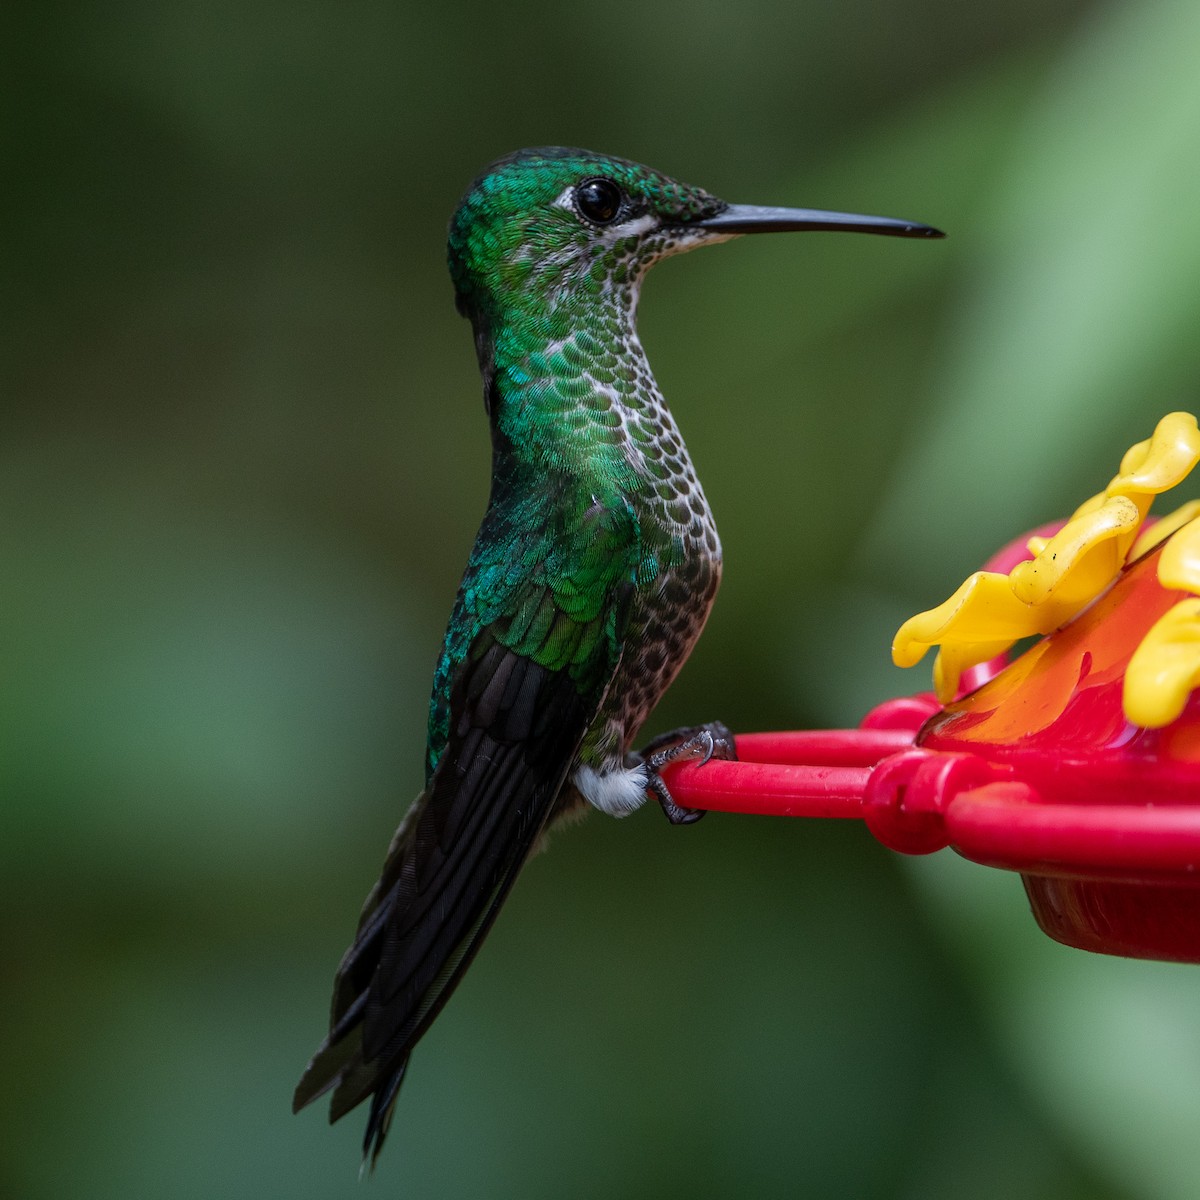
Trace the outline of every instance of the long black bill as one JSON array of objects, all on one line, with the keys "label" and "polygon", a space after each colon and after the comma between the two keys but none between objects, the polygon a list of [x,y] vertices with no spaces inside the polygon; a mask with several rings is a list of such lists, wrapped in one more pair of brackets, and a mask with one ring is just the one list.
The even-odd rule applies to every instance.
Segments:
[{"label": "long black bill", "polygon": [[713,217],[689,223],[689,228],[701,228],[729,234],[749,234],[765,232],[830,230],[868,233],[904,237],[940,238],[945,236],[942,231],[921,223],[884,217],[806,209],[781,208],[746,205],[731,205]]}]

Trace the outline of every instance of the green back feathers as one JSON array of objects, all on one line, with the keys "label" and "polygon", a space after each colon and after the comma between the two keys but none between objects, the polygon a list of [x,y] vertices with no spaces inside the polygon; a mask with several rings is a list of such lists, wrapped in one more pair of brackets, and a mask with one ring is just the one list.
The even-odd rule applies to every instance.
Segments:
[{"label": "green back feathers", "polygon": [[435,678],[429,717],[427,772],[431,776],[449,735],[449,698],[451,677],[467,656],[480,656],[496,643],[550,671],[568,674],[577,694],[597,705],[619,659],[628,596],[646,568],[642,556],[639,520],[631,506],[618,499],[609,507],[564,479],[548,480],[546,490],[517,502],[490,507],[462,581]]}]

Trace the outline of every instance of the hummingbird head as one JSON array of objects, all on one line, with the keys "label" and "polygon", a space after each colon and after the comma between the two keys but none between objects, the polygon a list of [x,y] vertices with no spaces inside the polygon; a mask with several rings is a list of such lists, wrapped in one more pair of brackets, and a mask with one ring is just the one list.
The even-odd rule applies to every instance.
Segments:
[{"label": "hummingbird head", "polygon": [[538,312],[549,317],[572,299],[587,304],[614,293],[634,304],[644,270],[662,257],[746,233],[807,229],[840,229],[908,236],[942,236],[937,230],[911,222],[822,211],[731,205],[703,190],[626,160],[574,148],[547,147],[522,150],[493,162],[471,185],[453,216],[449,230],[448,259],[459,311],[473,320],[478,334],[504,312]]}]

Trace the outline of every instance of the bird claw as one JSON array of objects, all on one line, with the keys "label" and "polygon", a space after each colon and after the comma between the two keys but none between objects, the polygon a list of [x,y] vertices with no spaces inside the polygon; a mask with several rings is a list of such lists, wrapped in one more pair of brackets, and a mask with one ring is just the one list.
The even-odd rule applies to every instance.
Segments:
[{"label": "bird claw", "polygon": [[672,825],[687,825],[699,821],[705,814],[706,810],[687,808],[675,802],[665,784],[658,775],[651,773],[647,781],[647,790],[651,792],[660,805],[665,816]]},{"label": "bird claw", "polygon": [[711,722],[703,726],[677,729],[654,738],[638,755],[648,770],[647,789],[659,803],[668,821],[674,825],[692,824],[704,816],[706,810],[687,808],[676,803],[659,773],[668,765],[676,762],[697,761],[701,767],[713,758],[737,760],[733,735],[723,723]]}]

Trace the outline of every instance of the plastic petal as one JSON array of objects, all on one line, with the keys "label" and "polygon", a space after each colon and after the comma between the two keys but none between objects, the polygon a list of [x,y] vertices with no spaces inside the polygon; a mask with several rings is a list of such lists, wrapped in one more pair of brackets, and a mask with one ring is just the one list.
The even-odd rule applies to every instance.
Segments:
[{"label": "plastic petal", "polygon": [[1200,599],[1192,598],[1175,605],[1154,624],[1134,653],[1126,670],[1123,693],[1123,706],[1128,720],[1149,729],[1165,726],[1180,716],[1191,692],[1200,681]]}]

